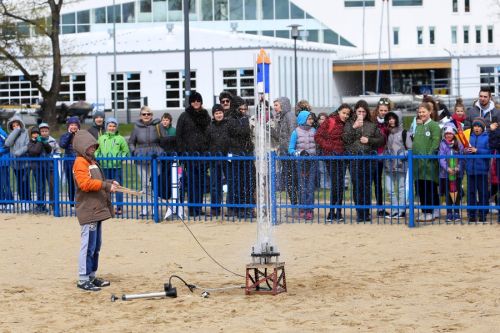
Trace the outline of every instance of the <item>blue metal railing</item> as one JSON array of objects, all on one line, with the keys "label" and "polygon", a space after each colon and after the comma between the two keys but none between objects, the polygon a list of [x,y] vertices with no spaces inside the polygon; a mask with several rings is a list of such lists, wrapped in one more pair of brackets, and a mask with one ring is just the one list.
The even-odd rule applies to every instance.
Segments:
[{"label": "blue metal railing", "polygon": [[[445,186],[437,187],[437,183],[419,183],[420,179],[430,177],[419,173],[419,161],[431,162],[435,166],[431,173],[439,173],[438,159],[450,159],[450,156],[427,155],[423,156],[413,155],[411,150],[404,155],[391,156],[363,155],[337,156],[279,156],[270,152],[269,185],[273,207],[271,211],[273,223],[294,222],[339,223],[376,223],[405,224],[412,227],[425,223],[496,223],[499,219],[496,212],[499,208],[498,183],[487,177],[492,172],[491,161],[495,160],[497,155],[457,155],[452,157],[462,160],[488,164],[490,170],[485,174],[475,175],[473,164],[469,173],[465,171],[460,185],[457,202],[450,204],[443,203],[443,196],[449,196],[448,182],[442,181]],[[253,156],[196,155],[176,156],[177,155],[105,157],[98,159],[102,166],[114,166],[106,171],[121,179],[123,187],[145,192],[142,196],[113,194],[112,199],[116,209],[121,211],[120,218],[149,219],[159,222],[168,214],[170,219],[181,217],[198,220],[207,220],[227,218],[233,221],[243,219],[251,221],[255,220],[256,196],[261,189],[257,189]],[[75,215],[72,175],[67,173],[74,157],[56,157],[26,158],[1,158],[0,163],[0,210],[4,212],[50,214],[57,217]],[[384,165],[397,161],[404,162],[404,186],[392,186],[392,192],[387,188],[386,177],[389,173]],[[330,177],[333,185],[329,186],[319,180],[322,173],[325,178]],[[374,185],[382,187],[382,198],[373,193]],[[420,210],[433,213],[432,219],[428,216],[422,220]],[[497,198],[492,207],[486,199]],[[417,186],[422,186],[423,192],[418,194]],[[448,215],[459,211],[459,217]]]}]

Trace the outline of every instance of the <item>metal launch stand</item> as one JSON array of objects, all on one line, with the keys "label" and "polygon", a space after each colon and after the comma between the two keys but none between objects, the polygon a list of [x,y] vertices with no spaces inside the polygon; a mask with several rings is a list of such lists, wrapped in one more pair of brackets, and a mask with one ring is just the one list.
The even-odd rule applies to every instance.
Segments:
[{"label": "metal launch stand", "polygon": [[255,294],[268,294],[275,295],[287,291],[286,283],[285,266],[285,262],[279,262],[279,258],[280,252],[273,252],[273,246],[270,246],[267,250],[257,254],[252,247],[252,254],[251,254],[253,262],[246,265],[246,280],[245,293],[246,295]]},{"label": "metal launch stand", "polygon": [[184,210],[182,206],[179,206],[180,200],[180,187],[178,169],[178,165],[177,161],[173,161],[171,167],[171,183],[172,181],[171,190],[171,198],[170,202],[176,204],[172,206],[168,206],[166,213],[163,220],[167,220],[169,217],[176,216],[183,220],[184,216]]}]

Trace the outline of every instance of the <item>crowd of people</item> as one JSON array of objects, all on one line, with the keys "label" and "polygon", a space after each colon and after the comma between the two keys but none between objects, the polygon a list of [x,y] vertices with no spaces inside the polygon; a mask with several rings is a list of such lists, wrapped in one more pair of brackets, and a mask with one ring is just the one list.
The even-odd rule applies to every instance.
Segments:
[{"label": "crowd of people", "polygon": [[[313,114],[311,105],[305,100],[299,101],[294,109],[287,96],[275,99],[269,118],[273,147],[280,158],[280,182],[291,205],[300,207],[291,209],[291,217],[313,221],[316,187],[329,189],[329,210],[325,221],[343,221],[347,171],[351,177],[350,195],[356,207],[356,221],[363,222],[372,221],[371,207],[375,205],[377,218],[405,219],[410,185],[414,187],[414,194],[419,198],[422,211],[417,217],[417,221],[430,222],[440,215],[439,209],[430,207],[446,203],[446,222],[460,221],[466,217],[457,206],[467,203],[467,218],[469,222],[486,221],[490,196],[497,197],[500,164],[495,159],[469,157],[495,153],[500,147],[499,111],[495,106],[489,88],[481,88],[478,100],[468,109],[458,98],[452,112],[429,96],[424,97],[409,128],[404,130],[402,113],[394,109],[389,98],[381,98],[372,110],[364,99],[354,105],[342,104],[331,114]],[[164,158],[152,163],[157,156],[169,153],[193,157],[182,162],[181,200],[185,196],[189,204],[188,215],[194,217],[204,215],[250,218],[257,216],[254,209],[256,189],[254,161],[249,157],[254,154],[253,131],[248,106],[244,99],[223,90],[210,113],[204,108],[201,93],[193,92],[189,97],[189,105],[179,117],[174,129],[172,116],[167,112],[157,120],[149,107],[143,106],[128,141],[118,131],[119,123],[114,117],[105,118],[104,112],[95,112],[89,133],[99,142],[95,156],[102,159],[100,164],[106,178],[123,183],[122,159],[129,156],[152,158],[133,160],[137,167],[137,187],[145,191],[142,201],[146,202],[153,185],[152,175],[158,175],[158,197],[169,200],[172,194],[173,160]],[[61,156],[63,149],[65,157],[74,157],[73,140],[81,125],[77,116],[66,119],[67,130],[58,141],[51,136],[49,125],[45,123],[27,128],[20,118],[12,117],[7,125],[7,132],[0,128],[0,200],[14,200],[9,178],[10,169],[15,177],[18,199],[24,212],[29,202],[33,204],[30,186],[30,170],[35,182],[36,200],[34,206],[35,212],[48,212],[45,198],[48,187],[49,203],[54,201],[54,166],[50,159],[35,162],[21,159],[8,162],[4,157],[46,157]],[[74,202],[73,158],[64,158],[62,167],[67,183],[68,202]],[[414,155],[438,155],[443,158],[417,158],[413,160],[413,184],[409,184],[407,152],[411,148]],[[123,194],[116,193],[115,215],[123,214]],[[210,193],[210,210],[203,210],[205,193]],[[329,156],[323,160],[308,159],[307,156]],[[148,205],[143,205],[141,215],[148,215]],[[229,158],[216,159],[207,156],[223,156]],[[467,192],[463,192],[464,179],[467,183]],[[9,209],[10,204],[4,204],[1,209]],[[227,183],[227,194],[222,190]],[[363,158],[377,155],[381,158]],[[306,158],[289,158],[299,155]]]}]

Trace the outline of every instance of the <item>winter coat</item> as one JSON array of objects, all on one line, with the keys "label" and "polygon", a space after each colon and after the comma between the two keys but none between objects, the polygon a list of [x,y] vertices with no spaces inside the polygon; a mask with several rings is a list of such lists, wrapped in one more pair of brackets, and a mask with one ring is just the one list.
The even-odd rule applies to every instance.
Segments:
[{"label": "winter coat", "polygon": [[[387,128],[389,134],[387,138],[387,142],[384,151],[384,155],[393,156],[406,156],[407,152],[407,148],[405,147],[411,148],[411,139],[409,133],[403,130],[402,126],[397,126],[393,128]],[[393,159],[389,158],[384,160],[384,169],[388,172],[398,172],[405,173],[408,167],[408,163],[406,159]],[[402,137],[404,133],[406,137]]]},{"label": "winter coat", "polygon": [[281,106],[281,112],[277,116],[277,120],[276,127],[272,130],[271,134],[275,140],[277,140],[279,144],[278,149],[278,153],[281,155],[288,155],[289,141],[292,133],[297,126],[296,117],[294,113],[291,108],[290,100],[286,97],[281,97],[277,99]]},{"label": "winter coat", "polygon": [[382,155],[384,153],[386,142],[387,144],[387,139],[389,135],[389,130],[385,122],[379,122],[377,116],[377,120],[376,125],[382,135],[384,139],[384,140],[383,144],[379,147],[377,149],[377,153],[378,155]]},{"label": "winter coat", "polygon": [[316,155],[316,144],[314,138],[316,129],[312,127],[307,125],[307,119],[311,113],[308,111],[301,111],[297,117],[297,122],[299,126],[292,132],[290,140],[289,149],[289,154],[295,154],[296,152],[305,151],[310,155]]},{"label": "winter coat", "polygon": [[9,157],[9,148],[5,146],[5,141],[8,135],[7,132],[5,132],[0,126],[0,166],[7,166],[8,164],[9,163],[5,160]]},{"label": "winter coat", "polygon": [[[440,129],[438,123],[430,119],[424,124],[418,124],[415,128],[413,144],[413,155],[436,155],[441,139]],[[438,183],[438,164],[437,159],[414,159],[414,180],[430,180]]]},{"label": "winter coat", "polygon": [[489,141],[489,147],[491,150],[495,150],[498,155],[500,152],[500,127],[495,130],[496,131],[491,131],[488,133]]},{"label": "winter coat", "polygon": [[242,154],[247,155],[252,154],[254,150],[254,146],[252,140],[252,132],[250,126],[249,118],[246,116],[242,116],[240,112],[233,112],[228,118],[228,128],[229,138],[230,142],[229,151],[234,154]]},{"label": "winter coat", "polygon": [[165,128],[161,123],[156,125],[158,131],[160,136],[160,146],[163,150],[164,152],[173,153],[171,152],[176,152],[177,148],[176,135],[176,128],[170,125],[168,128]]},{"label": "winter coat", "polygon": [[64,149],[64,155],[67,156],[75,156],[75,153],[73,149],[73,144],[72,144],[75,133],[70,132],[66,132],[60,137],[59,142],[59,146]]},{"label": "winter coat", "polygon": [[339,155],[344,154],[345,150],[345,146],[342,137],[344,133],[344,129],[345,123],[342,121],[337,113],[329,116],[324,122],[318,129],[315,135],[315,140],[324,155]]},{"label": "winter coat", "polygon": [[[439,148],[438,155],[451,156],[452,154],[457,157],[464,154],[464,148],[462,144],[457,139],[458,147],[457,151],[453,151],[453,150],[445,139],[442,139]],[[439,164],[440,168],[439,173],[439,178],[449,178],[448,170],[450,159],[446,159],[442,158],[443,159],[439,159]],[[459,169],[456,175],[461,178],[463,178],[465,167],[465,161],[462,157],[462,159],[457,159],[457,166]]]},{"label": "winter coat", "polygon": [[229,152],[229,142],[230,142],[227,119],[223,119],[219,121],[212,120],[207,133],[209,140],[209,150],[212,156],[220,154],[225,155]]},{"label": "winter coat", "polygon": [[88,131],[96,140],[107,131],[106,130],[104,122],[102,126],[95,125],[95,121],[92,126],[88,129]]},{"label": "winter coat", "polygon": [[157,130],[156,126],[160,121],[157,119],[153,119],[150,123],[146,124],[139,120],[136,121],[134,128],[129,138],[128,142],[130,153],[134,156],[146,156],[157,155],[161,154],[163,150],[160,146],[160,137]]},{"label": "winter coat", "polygon": [[52,154],[55,154],[60,155],[62,152],[60,147],[56,139],[51,136],[49,136],[47,141],[50,146],[51,146],[52,150]]},{"label": "winter coat", "polygon": [[[480,159],[466,159],[466,169],[467,175],[487,175],[489,170],[490,164],[490,158],[482,158]],[[482,155],[491,154],[488,143],[488,133],[485,131],[478,136],[471,130],[470,140],[469,141],[471,146],[477,149],[476,155]],[[470,154],[466,150],[464,154]]]},{"label": "winter coat", "polygon": [[[8,147],[12,156],[16,157],[20,157],[27,156],[27,149],[29,141],[29,137],[28,132],[25,127],[25,125],[21,118],[17,116],[13,116],[8,122],[7,127],[11,131],[6,139],[4,143],[6,147]],[[17,120],[21,126],[13,131],[12,129],[12,123]]]},{"label": "winter coat", "polygon": [[112,182],[111,180],[106,180],[104,174],[95,158],[86,154],[86,150],[91,146],[97,143],[94,137],[86,130],[80,130],[75,134],[74,143],[74,148],[77,155],[73,167],[73,173],[76,186],[76,215],[80,225],[106,220],[114,216],[113,209],[110,198],[110,194]]},{"label": "winter coat", "polygon": [[[353,127],[355,120],[354,118],[349,120],[344,128],[344,133],[342,137],[345,144],[346,151],[350,154],[359,155],[357,154],[365,155],[372,154],[376,152],[377,148],[384,144],[384,138],[377,127],[374,123],[366,119],[365,120],[362,127],[354,129]],[[368,144],[362,144],[359,139],[363,136],[368,137]]]},{"label": "winter coat", "polygon": [[201,153],[206,153],[209,149],[209,142],[207,134],[207,130],[212,118],[208,114],[207,110],[203,109],[196,111],[190,105],[178,118],[176,130],[177,142],[177,151],[179,154],[196,152]]},{"label": "winter coat", "polygon": [[[129,147],[124,137],[117,133],[107,132],[99,136],[98,141],[99,147],[96,151],[95,156],[100,157],[122,157],[129,156],[130,152]],[[106,169],[115,168],[122,168],[122,160],[101,160],[100,163],[101,167]]]},{"label": "winter coat", "polygon": [[479,102],[480,101],[476,101],[472,107],[467,110],[467,115],[464,126],[464,129],[472,128],[472,123],[475,118],[480,117],[484,119],[486,124],[486,131],[490,131],[490,124],[493,122],[500,121],[500,110],[496,109],[494,102],[490,100],[489,105],[484,109]]}]

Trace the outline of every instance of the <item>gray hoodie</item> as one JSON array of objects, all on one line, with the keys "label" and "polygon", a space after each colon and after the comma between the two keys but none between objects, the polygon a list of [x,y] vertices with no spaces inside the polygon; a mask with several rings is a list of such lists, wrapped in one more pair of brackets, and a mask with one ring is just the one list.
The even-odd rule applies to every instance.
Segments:
[{"label": "gray hoodie", "polygon": [[[5,146],[10,148],[10,153],[15,157],[21,157],[27,155],[29,139],[28,131],[26,130],[25,125],[21,118],[17,116],[14,116],[8,121],[7,126],[9,132],[10,132],[8,136],[5,141]],[[21,127],[14,130],[12,128],[12,123],[16,121],[20,123]]]},{"label": "gray hoodie", "polygon": [[279,142],[279,146],[278,151],[279,155],[287,155],[288,153],[289,143],[291,135],[297,126],[297,122],[295,113],[291,109],[291,104],[289,98],[285,97],[281,97],[276,100],[280,103],[282,111],[277,115],[278,118],[276,127],[271,133],[274,139]]}]

